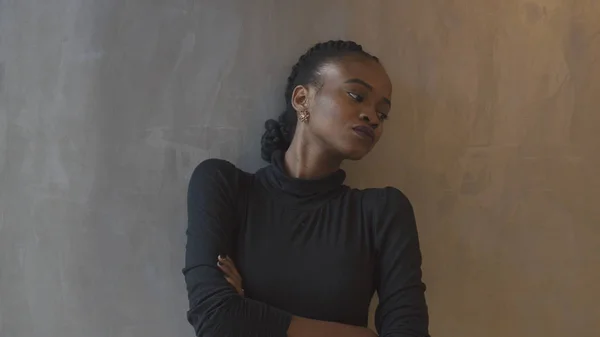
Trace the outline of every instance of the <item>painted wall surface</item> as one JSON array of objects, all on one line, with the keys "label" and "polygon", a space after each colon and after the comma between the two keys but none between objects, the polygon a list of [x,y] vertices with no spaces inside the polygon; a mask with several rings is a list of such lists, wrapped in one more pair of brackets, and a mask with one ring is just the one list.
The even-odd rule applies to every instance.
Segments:
[{"label": "painted wall surface", "polygon": [[225,158],[250,171],[260,167],[259,144],[263,121],[280,113],[285,80],[296,58],[313,43],[332,38],[354,38],[383,60],[395,84],[393,115],[380,146],[365,161],[347,164],[350,184],[361,186],[395,185],[402,188],[413,202],[419,221],[434,336],[596,336],[600,328],[600,198],[599,158],[600,138],[600,2],[594,0],[376,1],[164,0],[0,0],[0,337],[192,336],[192,330],[185,320],[186,301],[182,274],[186,184],[196,163],[210,157]]},{"label": "painted wall surface", "polygon": [[578,336],[595,337],[600,333],[600,1],[557,0],[537,1],[465,1],[398,1],[389,7],[378,38],[389,43],[382,51],[394,82],[393,112],[381,144],[369,158],[352,167],[350,180],[361,186],[379,186],[391,184],[402,188],[414,203],[421,237],[433,335],[450,337],[471,336],[502,337],[515,336],[557,337]]}]

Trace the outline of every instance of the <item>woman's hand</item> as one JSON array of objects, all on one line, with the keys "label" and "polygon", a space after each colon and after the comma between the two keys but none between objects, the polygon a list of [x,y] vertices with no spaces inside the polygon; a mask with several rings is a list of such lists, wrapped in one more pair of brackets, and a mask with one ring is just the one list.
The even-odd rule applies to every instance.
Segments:
[{"label": "woman's hand", "polygon": [[242,278],[237,269],[233,261],[227,256],[218,255],[218,261],[217,266],[222,270],[225,275],[225,279],[233,286],[240,296],[244,296],[244,290],[242,286]]}]

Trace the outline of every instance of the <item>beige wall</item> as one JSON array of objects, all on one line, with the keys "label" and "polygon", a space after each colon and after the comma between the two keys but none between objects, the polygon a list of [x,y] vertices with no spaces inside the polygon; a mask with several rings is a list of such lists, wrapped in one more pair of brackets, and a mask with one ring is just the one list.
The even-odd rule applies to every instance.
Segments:
[{"label": "beige wall", "polygon": [[600,0],[496,1],[457,0],[453,1],[389,1],[376,40],[394,82],[393,113],[381,144],[367,160],[348,166],[351,182],[361,186],[393,184],[402,188],[411,199],[416,209],[421,237],[433,335],[448,337],[480,336],[491,337],[525,336],[530,337],[600,337]]}]

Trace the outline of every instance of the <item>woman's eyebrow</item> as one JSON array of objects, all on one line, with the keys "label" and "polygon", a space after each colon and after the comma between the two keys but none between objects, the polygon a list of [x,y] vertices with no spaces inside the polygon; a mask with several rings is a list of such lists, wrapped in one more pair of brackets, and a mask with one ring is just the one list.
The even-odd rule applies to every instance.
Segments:
[{"label": "woman's eyebrow", "polygon": [[353,79],[348,80],[344,83],[355,83],[360,84],[366,87],[370,90],[371,90],[372,92],[373,88],[371,85],[364,81],[358,78],[355,78]]}]

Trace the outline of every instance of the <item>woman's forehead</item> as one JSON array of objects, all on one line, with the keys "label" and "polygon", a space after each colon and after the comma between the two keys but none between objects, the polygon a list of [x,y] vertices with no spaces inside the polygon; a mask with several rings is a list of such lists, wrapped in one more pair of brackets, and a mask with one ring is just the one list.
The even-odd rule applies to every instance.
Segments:
[{"label": "woman's forehead", "polygon": [[363,58],[346,58],[341,60],[324,64],[320,72],[323,77],[324,82],[328,82],[331,84],[342,84],[348,81],[357,79],[367,83],[375,90],[384,95],[391,95],[392,86],[388,75],[383,67],[376,61]]}]

